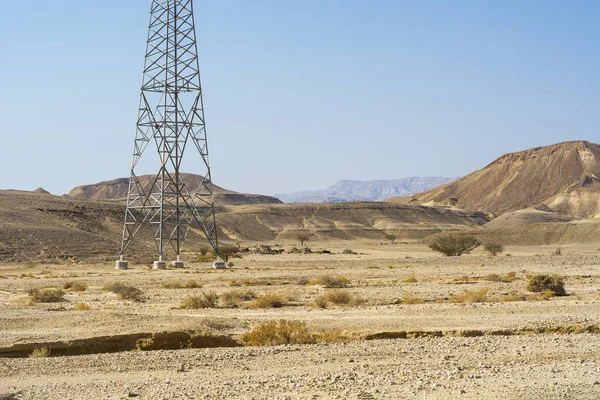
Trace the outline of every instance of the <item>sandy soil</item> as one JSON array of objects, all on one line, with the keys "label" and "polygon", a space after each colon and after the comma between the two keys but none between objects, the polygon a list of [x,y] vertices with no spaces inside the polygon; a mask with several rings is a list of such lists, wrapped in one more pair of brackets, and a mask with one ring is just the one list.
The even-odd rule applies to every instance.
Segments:
[{"label": "sandy soil", "polygon": [[[94,337],[151,332],[201,331],[237,338],[261,322],[284,319],[302,321],[314,332],[338,330],[353,340],[345,344],[333,344],[147,351],[46,358],[0,358],[0,398],[112,398],[301,399],[401,399],[495,398],[594,399],[600,397],[600,336],[591,333],[563,334],[571,332],[600,332],[600,254],[595,246],[565,246],[561,256],[551,255],[555,247],[509,247],[504,255],[492,258],[479,251],[459,257],[444,258],[417,244],[353,243],[351,248],[359,254],[340,254],[350,244],[312,243],[313,250],[325,247],[336,254],[248,255],[234,261],[234,267],[225,271],[213,271],[208,263],[188,264],[184,270],[151,271],[145,266],[134,266],[128,271],[115,271],[112,265],[0,265],[0,347],[33,344],[40,346]],[[286,304],[283,308],[253,309],[245,302],[240,308],[179,309],[184,298],[207,292],[221,293],[242,290],[281,294]],[[334,290],[305,282],[325,275],[347,277],[351,283],[347,290],[356,300],[350,304],[317,308],[312,305],[315,298]],[[525,289],[527,274],[556,273],[564,276],[569,296],[540,300]],[[67,291],[64,302],[26,304],[27,293],[31,288],[61,287],[67,282],[86,282],[87,290],[80,292]],[[130,284],[144,291],[145,302],[127,301],[101,289],[107,284],[119,282]],[[453,295],[488,289],[484,303],[453,303]],[[163,284],[194,280],[203,287],[190,289],[166,289]],[[372,337],[404,335],[415,339],[363,340]],[[409,296],[425,301],[421,304],[402,304]],[[74,307],[83,302],[92,309],[78,312]],[[528,301],[501,301],[510,296]],[[503,279],[513,271],[515,280]]]}]

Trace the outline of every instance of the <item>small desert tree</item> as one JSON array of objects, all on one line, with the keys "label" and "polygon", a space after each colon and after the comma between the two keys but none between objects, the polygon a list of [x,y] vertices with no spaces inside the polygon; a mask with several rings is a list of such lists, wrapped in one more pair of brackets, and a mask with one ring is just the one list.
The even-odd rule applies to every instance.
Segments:
[{"label": "small desert tree", "polygon": [[494,243],[487,243],[489,244],[485,244],[484,249],[488,252],[493,256],[495,256],[500,253],[504,251],[504,247],[502,244]]},{"label": "small desert tree", "polygon": [[308,232],[302,231],[303,232],[299,232],[296,236],[296,238],[300,241],[301,245],[304,245],[304,242],[309,240],[310,239],[312,235]]},{"label": "small desert tree", "polygon": [[385,233],[385,239],[390,241],[393,245],[396,239],[397,239],[396,235],[388,233]]},{"label": "small desert tree", "polygon": [[436,237],[429,246],[432,250],[443,253],[447,256],[458,256],[471,251],[480,245],[480,242],[475,239],[474,237],[466,235],[448,234],[444,234]]},{"label": "small desert tree", "polygon": [[223,246],[219,246],[218,255],[220,257],[226,262],[228,262],[230,258],[238,258],[242,257],[239,254],[240,249],[238,246],[230,245],[221,245]]}]

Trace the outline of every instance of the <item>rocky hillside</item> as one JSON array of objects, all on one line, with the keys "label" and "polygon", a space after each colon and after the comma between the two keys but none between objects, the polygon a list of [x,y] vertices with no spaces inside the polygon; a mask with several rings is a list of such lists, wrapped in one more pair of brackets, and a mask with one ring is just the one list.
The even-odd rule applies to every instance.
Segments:
[{"label": "rocky hillside", "polygon": [[532,208],[549,212],[553,212],[578,218],[600,217],[600,146],[586,141],[573,141],[507,154],[502,156],[484,168],[455,181],[409,198],[396,198],[389,201],[403,203],[448,205],[488,212],[498,215],[511,211]]},{"label": "rocky hillside", "polygon": [[[298,245],[296,237],[300,229],[311,234],[310,244],[332,240],[336,241],[369,239],[385,241],[385,233],[393,233],[400,239],[418,239],[445,230],[461,230],[477,228],[489,221],[485,214],[474,212],[465,212],[440,208],[380,203],[337,203],[333,204],[258,204],[235,206],[220,206],[216,209],[220,240],[226,242],[237,241],[248,244],[273,243]],[[0,262],[46,261],[51,262],[74,260],[114,260],[119,250],[123,224],[124,206],[122,202],[93,200],[28,192],[10,191],[0,191]],[[134,254],[154,254],[155,250],[151,230],[141,231],[132,249]],[[191,249],[204,241],[198,230],[192,229],[185,247]]]},{"label": "rocky hillside", "polygon": [[[76,187],[69,192],[67,196],[75,198],[98,200],[125,200],[128,190],[129,178],[120,178],[114,180]],[[270,196],[251,194],[245,194],[227,190],[216,185],[212,184],[214,200],[216,204],[229,205],[256,204],[277,204],[282,202],[278,199]],[[203,179],[200,175],[182,173],[182,176],[191,191],[195,191],[200,185]],[[145,189],[149,189],[153,179],[152,175],[144,175],[139,177],[140,182]]]},{"label": "rocky hillside", "polygon": [[425,191],[453,180],[455,178],[435,177],[412,177],[393,180],[357,181],[349,180],[341,180],[325,190],[307,191],[285,194],[275,194],[276,197],[287,203],[309,203],[359,201],[381,201],[398,196],[408,196]]}]

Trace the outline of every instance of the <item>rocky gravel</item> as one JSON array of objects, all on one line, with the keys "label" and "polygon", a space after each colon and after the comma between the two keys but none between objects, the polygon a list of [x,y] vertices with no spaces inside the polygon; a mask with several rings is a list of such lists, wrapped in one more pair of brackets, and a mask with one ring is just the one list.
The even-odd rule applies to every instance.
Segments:
[{"label": "rocky gravel", "polygon": [[13,394],[18,399],[340,399],[600,399],[600,336],[582,334],[577,335],[528,335],[515,337],[431,338],[364,341],[344,344],[299,345],[268,347],[137,352],[54,358],[0,359],[0,397]]}]

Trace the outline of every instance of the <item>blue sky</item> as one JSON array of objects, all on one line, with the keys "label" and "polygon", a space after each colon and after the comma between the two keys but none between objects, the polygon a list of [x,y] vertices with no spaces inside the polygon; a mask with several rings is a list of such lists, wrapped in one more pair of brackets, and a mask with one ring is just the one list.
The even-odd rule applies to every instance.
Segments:
[{"label": "blue sky", "polygon": [[[600,111],[600,1],[505,0],[403,1],[306,0],[302,1],[195,0],[195,10],[213,181],[232,190],[268,194],[326,187],[340,179],[372,180],[419,176],[461,176],[488,164],[503,153],[570,140],[599,141]],[[0,143],[2,147],[0,188],[33,190],[39,185],[59,195],[76,186],[128,175],[137,114],[150,0],[21,0],[2,3],[0,74],[3,82],[0,91]]]}]

